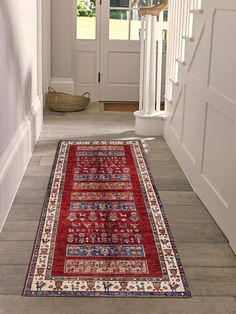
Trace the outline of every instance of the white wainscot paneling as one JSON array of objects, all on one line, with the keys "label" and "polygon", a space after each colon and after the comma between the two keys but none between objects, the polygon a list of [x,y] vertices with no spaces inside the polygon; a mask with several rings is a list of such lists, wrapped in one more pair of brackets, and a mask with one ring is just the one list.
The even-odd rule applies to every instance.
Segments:
[{"label": "white wainscot paneling", "polygon": [[182,141],[183,123],[183,116],[185,93],[185,89],[181,89],[178,97],[174,108],[173,111],[172,116],[170,120],[170,125],[172,130],[176,136],[179,141]]},{"label": "white wainscot paneling", "polygon": [[206,65],[205,55],[206,51],[205,42],[205,25],[202,25],[200,35],[191,56],[190,63],[189,63],[187,72],[199,83],[203,81],[205,73]]},{"label": "white wainscot paneling", "polygon": [[235,82],[236,64],[235,37],[235,32],[236,10],[216,10],[213,20],[212,48],[211,55],[211,62],[209,82],[210,87],[218,93],[222,94],[223,97],[229,98],[236,101],[236,86]]},{"label": "white wainscot paneling", "polygon": [[183,138],[183,145],[186,151],[194,164],[196,163],[197,157],[199,153],[199,142],[201,131],[201,121],[203,106],[202,95],[199,94],[191,87],[186,84],[185,104],[184,109],[184,115]]},{"label": "white wainscot paneling", "polygon": [[226,116],[211,104],[207,104],[206,118],[205,139],[203,148],[201,176],[212,190],[225,207],[227,208],[232,196],[232,177],[231,172],[233,168],[234,153],[233,152],[233,139],[232,135],[234,130],[234,122],[230,118]]},{"label": "white wainscot paneling", "polygon": [[86,92],[89,92],[91,96],[91,99],[95,101],[98,99],[97,82],[97,77],[98,71],[96,61],[96,52],[94,51],[78,51],[76,54],[76,94],[80,94],[80,95]]},{"label": "white wainscot paneling", "polygon": [[95,67],[96,60],[96,56],[95,52],[78,52],[76,55],[76,84],[85,85],[94,85],[95,81],[95,73],[96,65]]},{"label": "white wainscot paneling", "polygon": [[[139,83],[139,53],[134,53],[110,52],[108,55],[108,83],[111,84],[133,84],[138,85]],[[126,65],[124,66],[119,66],[121,65]]]},{"label": "white wainscot paneling", "polygon": [[[165,139],[170,146],[182,168],[190,181],[194,190],[211,214],[228,239],[232,248],[236,254],[236,195],[235,191],[236,181],[236,88],[235,80],[236,66],[236,43],[235,39],[236,21],[236,0],[225,1],[219,0],[203,0],[202,5],[202,15],[193,14],[193,41],[186,42],[185,60],[186,67],[179,67],[179,85],[173,87],[172,104],[167,104],[168,118],[165,123]],[[186,85],[185,100],[178,99],[180,89]],[[183,128],[183,134],[181,140],[181,128]],[[175,37],[171,45],[175,45]]]}]

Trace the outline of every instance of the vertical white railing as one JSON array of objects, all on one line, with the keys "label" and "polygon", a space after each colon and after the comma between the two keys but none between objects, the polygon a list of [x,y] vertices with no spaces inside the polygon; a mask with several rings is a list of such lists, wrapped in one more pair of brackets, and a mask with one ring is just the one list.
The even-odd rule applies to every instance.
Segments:
[{"label": "vertical white railing", "polygon": [[139,112],[142,113],[143,113],[143,94],[144,76],[144,49],[145,49],[144,45],[144,41],[145,23],[145,17],[143,16],[141,16],[141,21],[140,38],[140,75],[139,82],[140,86],[139,91]]},{"label": "vertical white railing", "polygon": [[163,11],[162,11],[159,16],[159,23],[158,28],[159,26],[158,39],[158,49],[157,66],[156,70],[157,74],[156,94],[156,109],[155,107],[156,112],[160,112],[161,108],[160,106],[161,102],[162,81],[162,69],[163,51],[163,15],[164,17]]},{"label": "vertical white railing", "polygon": [[[156,35],[156,28],[157,26],[155,13],[147,11],[144,15],[141,14],[140,48],[140,79],[139,102],[139,112],[144,115],[151,115],[160,112],[162,78],[163,24],[163,9],[162,12],[158,13],[159,17],[158,30],[158,56],[156,60],[156,44],[157,40]],[[202,0],[169,0],[168,5],[168,22],[167,45],[166,68],[166,75],[165,94],[168,101],[172,101],[173,84],[178,84],[179,67],[180,63],[185,63],[185,52],[186,40],[192,40],[193,24],[193,16],[195,12],[201,9],[201,4]]]},{"label": "vertical white railing", "polygon": [[[163,9],[160,13],[156,14],[152,12],[148,12],[144,14],[141,14],[140,46],[140,77],[139,100],[139,113],[145,115],[154,115],[160,112],[161,97],[162,77],[162,65],[163,43]],[[157,31],[157,16],[159,14],[158,33]],[[158,40],[158,54],[157,51],[157,41]],[[157,39],[157,33],[159,34]]]},{"label": "vertical white railing", "polygon": [[193,17],[194,11],[197,11],[201,9],[201,4],[202,0],[169,0],[168,9],[168,24],[167,47],[166,72],[166,90],[165,95],[167,100],[171,102],[172,100],[172,96],[173,84],[178,84],[179,63],[185,63],[185,50],[186,40],[192,40],[193,24]]},{"label": "vertical white railing", "polygon": [[[167,0],[163,0],[162,4],[148,7],[139,8],[139,12],[141,16],[140,47],[140,78],[139,101],[139,111],[134,111],[135,121],[135,131],[137,135],[154,136],[162,136],[164,128],[164,115],[160,109],[162,84],[163,40],[163,11],[167,5],[168,1]],[[157,16],[159,16],[159,23],[157,23]],[[158,54],[157,51],[157,39],[158,41]],[[156,31],[158,26],[158,32]]]},{"label": "vertical white railing", "polygon": [[157,21],[156,16],[148,15],[142,17],[141,21],[140,44],[140,78],[139,101],[139,110],[141,114],[147,115],[155,113],[156,90],[156,29],[156,25]]}]

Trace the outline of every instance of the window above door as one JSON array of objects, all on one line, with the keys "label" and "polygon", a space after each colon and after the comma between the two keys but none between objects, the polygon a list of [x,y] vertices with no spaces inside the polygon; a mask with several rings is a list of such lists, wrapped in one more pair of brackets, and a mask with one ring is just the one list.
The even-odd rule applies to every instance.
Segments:
[{"label": "window above door", "polygon": [[102,1],[108,1],[109,11],[109,30],[108,32],[109,40],[139,40],[139,36],[141,25],[141,17],[138,10],[139,7],[148,6],[154,5],[163,1],[157,0],[109,0],[77,0],[77,39],[88,40],[96,40],[96,35],[97,33],[96,28],[98,24],[96,20],[97,10]]}]

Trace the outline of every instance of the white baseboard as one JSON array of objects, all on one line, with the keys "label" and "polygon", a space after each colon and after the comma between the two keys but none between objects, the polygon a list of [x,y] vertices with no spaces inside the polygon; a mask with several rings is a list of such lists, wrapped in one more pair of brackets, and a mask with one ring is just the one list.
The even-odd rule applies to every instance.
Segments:
[{"label": "white baseboard", "polygon": [[5,152],[0,160],[0,233],[4,224],[20,184],[29,161],[36,142],[39,136],[42,126],[43,117],[42,98],[41,96],[37,96],[32,104],[30,112],[22,122],[14,136],[8,146]]},{"label": "white baseboard", "polygon": [[56,91],[61,92],[72,94],[76,93],[75,92],[75,84],[73,79],[71,78],[53,78],[52,77],[50,86],[56,90]]}]

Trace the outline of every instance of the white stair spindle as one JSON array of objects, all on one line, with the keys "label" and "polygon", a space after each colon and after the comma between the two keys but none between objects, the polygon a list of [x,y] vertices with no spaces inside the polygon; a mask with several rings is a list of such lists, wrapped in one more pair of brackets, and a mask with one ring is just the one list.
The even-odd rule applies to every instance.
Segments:
[{"label": "white stair spindle", "polygon": [[145,21],[145,17],[143,16],[141,16],[141,22],[140,39],[140,78],[139,95],[139,111],[142,112],[143,112],[143,94],[144,76],[144,33]]},{"label": "white stair spindle", "polygon": [[178,26],[178,20],[179,18],[177,13],[178,11],[177,1],[174,1],[174,7],[173,9],[175,13],[174,16],[174,39],[173,46],[174,44],[173,51],[173,58],[174,56],[173,62],[173,66],[171,80],[172,78],[175,82],[176,68],[176,61],[175,61],[177,56],[178,38],[178,34],[177,30]]},{"label": "white stair spindle", "polygon": [[175,0],[171,0],[169,1],[168,12],[169,16],[168,21],[168,29],[167,48],[167,55],[169,66],[168,72],[168,76],[166,76],[166,82],[168,82],[168,99],[170,100],[172,97],[172,84],[169,79],[172,77],[173,61],[174,46],[173,48],[174,42],[174,24],[173,19],[174,21],[174,15],[173,8],[174,4],[173,1]]},{"label": "white stair spindle", "polygon": [[151,25],[151,17],[152,16],[148,15],[146,17],[146,21],[145,40],[145,54],[144,73],[145,73],[144,78],[144,113],[147,114],[149,113],[149,106],[148,108],[149,100],[149,92],[150,82],[149,78],[150,70],[150,59],[151,39],[151,35],[150,31]]},{"label": "white stair spindle", "polygon": [[150,55],[150,82],[149,95],[148,112],[149,114],[153,114],[155,111],[155,102],[156,82],[156,46],[157,42],[156,37],[156,28],[157,20],[156,16],[151,16],[150,30],[151,36]]},{"label": "white stair spindle", "polygon": [[156,101],[156,112],[160,112],[161,97],[162,81],[162,71],[163,53],[163,11],[162,11],[159,16],[159,23],[158,42],[158,53],[157,72],[157,82]]}]

